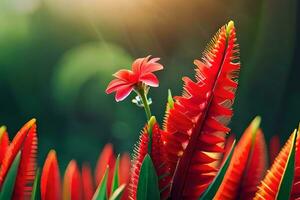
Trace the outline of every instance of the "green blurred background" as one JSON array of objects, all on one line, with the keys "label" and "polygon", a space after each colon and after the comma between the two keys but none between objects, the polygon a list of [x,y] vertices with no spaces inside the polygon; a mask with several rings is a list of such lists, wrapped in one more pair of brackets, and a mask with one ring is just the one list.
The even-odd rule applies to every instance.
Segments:
[{"label": "green blurred background", "polygon": [[94,165],[100,151],[105,143],[112,142],[115,146],[116,152],[130,151],[137,138],[139,133],[145,122],[144,111],[131,103],[131,97],[120,103],[115,103],[113,95],[106,95],[104,91],[108,83],[112,79],[111,74],[121,68],[129,68],[131,63],[135,58],[150,55],[161,57],[161,61],[165,66],[165,70],[158,73],[160,81],[160,87],[151,90],[151,96],[154,102],[152,106],[154,112],[162,122],[168,88],[172,89],[174,95],[180,94],[182,89],[182,75],[193,76],[193,60],[200,57],[207,43],[220,26],[233,19],[237,28],[239,42],[241,46],[241,70],[240,85],[235,106],[235,113],[231,126],[235,134],[240,135],[244,129],[255,115],[262,115],[262,126],[267,138],[274,134],[280,134],[282,143],[297,125],[300,111],[299,103],[300,95],[299,86],[300,62],[299,11],[297,0],[191,0],[187,1],[175,0],[52,0],[0,0],[0,87],[1,95],[0,124],[6,124],[11,138],[27,120],[33,117],[38,118],[39,154],[40,166],[50,148],[57,150],[60,163],[64,168],[69,160],[74,158],[80,162],[87,160]]}]

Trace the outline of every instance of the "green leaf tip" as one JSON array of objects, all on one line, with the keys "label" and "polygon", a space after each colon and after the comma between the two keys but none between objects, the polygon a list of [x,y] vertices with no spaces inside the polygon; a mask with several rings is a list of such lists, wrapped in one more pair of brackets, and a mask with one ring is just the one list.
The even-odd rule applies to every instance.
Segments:
[{"label": "green leaf tip", "polygon": [[151,116],[150,120],[149,118],[148,124],[149,128],[151,128],[152,130],[152,128],[157,121],[155,116]]},{"label": "green leaf tip", "polygon": [[160,195],[158,182],[158,178],[152,161],[149,155],[150,154],[146,154],[142,164],[139,178],[138,182],[137,193],[137,199],[141,200],[145,200],[160,199]]},{"label": "green leaf tip", "polygon": [[168,109],[170,109],[174,108],[174,100],[172,96],[171,90],[169,88],[168,90]]},{"label": "green leaf tip", "polygon": [[0,134],[4,133],[7,129],[6,126],[1,126],[0,129]]},{"label": "green leaf tip", "polygon": [[255,142],[256,135],[261,123],[261,118],[260,116],[256,116],[252,121],[250,125],[250,126],[252,130],[252,146]]},{"label": "green leaf tip", "polygon": [[[113,194],[115,190],[116,191],[118,189],[119,185],[119,167],[120,155],[119,153],[116,160],[115,167],[113,177],[112,185],[111,190],[111,194]],[[120,198],[115,198],[118,199]]]},{"label": "green leaf tip", "polygon": [[92,199],[93,200],[103,200],[107,199],[107,192],[106,194],[107,187],[107,183],[109,168],[109,166],[107,166],[107,167],[100,183],[98,186],[98,187]]},{"label": "green leaf tip", "polygon": [[292,188],[294,177],[295,156],[296,152],[296,144],[297,130],[296,128],[292,134],[293,141],[292,139],[292,145],[291,149],[289,153],[288,160],[286,166],[284,170],[285,171],[280,183],[278,194],[277,193],[276,199],[289,199],[291,190]]},{"label": "green leaf tip", "polygon": [[230,32],[234,27],[234,22],[235,21],[231,20],[227,23],[226,28],[226,32],[228,36]]}]

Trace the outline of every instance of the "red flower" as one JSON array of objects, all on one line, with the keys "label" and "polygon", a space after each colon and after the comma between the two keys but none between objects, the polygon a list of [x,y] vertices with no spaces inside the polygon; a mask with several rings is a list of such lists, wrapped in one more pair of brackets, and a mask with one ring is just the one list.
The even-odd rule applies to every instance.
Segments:
[{"label": "red flower", "polygon": [[146,56],[148,57],[136,59],[133,63],[132,66],[132,70],[127,70],[123,69],[118,71],[114,74],[112,75],[117,78],[113,80],[109,83],[105,93],[109,94],[115,92],[116,92],[115,98],[117,102],[123,100],[134,90],[135,86],[138,86],[138,84],[143,83],[146,85],[153,87],[158,87],[159,83],[159,82],[157,78],[152,72],[158,71],[163,69],[163,66],[156,62],[161,58],[153,58],[149,60],[150,56]]}]

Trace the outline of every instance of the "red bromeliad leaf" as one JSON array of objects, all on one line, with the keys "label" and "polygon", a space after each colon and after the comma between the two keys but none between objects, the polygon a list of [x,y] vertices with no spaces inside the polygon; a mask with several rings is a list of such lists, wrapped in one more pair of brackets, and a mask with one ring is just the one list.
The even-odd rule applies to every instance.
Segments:
[{"label": "red bromeliad leaf", "polygon": [[171,178],[166,160],[166,156],[163,147],[163,142],[161,136],[161,131],[157,123],[153,125],[152,132],[152,144],[151,153],[150,155],[153,161],[154,166],[158,176],[158,181],[161,194],[161,199],[167,199],[169,196],[170,190],[170,186]]},{"label": "red bromeliad leaf", "polygon": [[82,189],[81,177],[77,164],[75,160],[71,160],[67,167],[67,168],[65,172],[63,184],[63,199],[66,200],[81,200],[82,198],[82,193],[81,189]]},{"label": "red bromeliad leaf", "polygon": [[93,188],[95,188],[93,183],[92,172],[89,164],[83,164],[82,169],[82,176],[83,194],[83,198],[84,200],[88,200],[92,199],[95,189]]},{"label": "red bromeliad leaf", "polygon": [[145,156],[148,152],[149,135],[147,132],[147,126],[142,132],[140,136],[139,141],[137,145],[134,149],[134,156],[133,158],[131,170],[129,184],[128,188],[129,194],[129,199],[134,200],[136,200],[137,190],[138,183],[139,177],[140,172],[142,164],[143,161]]},{"label": "red bromeliad leaf", "polygon": [[214,178],[222,160],[226,135],[231,130],[227,127],[232,115],[232,105],[234,101],[237,84],[238,71],[240,67],[239,60],[239,50],[236,41],[236,34],[233,22],[229,22],[228,24],[220,29],[209,45],[203,56],[202,61],[198,60],[194,62],[196,66],[196,82],[186,77],[183,80],[185,85],[183,95],[175,99],[174,108],[170,109],[165,121],[165,129],[166,133],[163,137],[169,166],[171,172],[174,176],[171,194],[171,199],[191,199],[198,198],[208,186]]},{"label": "red bromeliad leaf", "polygon": [[289,190],[287,189],[285,184],[282,189],[282,182],[286,173],[288,172],[287,170],[288,164],[294,148],[294,143],[296,131],[290,136],[290,137],[276,158],[271,168],[266,175],[264,179],[258,187],[258,190],[254,198],[254,200],[263,200],[267,199],[269,200],[273,200],[277,199],[278,196],[280,191],[285,190]]},{"label": "red bromeliad leaf", "polygon": [[108,143],[109,144],[106,144],[101,153],[98,159],[98,160],[95,171],[95,178],[96,186],[98,186],[101,180],[104,175],[106,169],[108,164],[110,170],[109,171],[107,183],[107,192],[108,196],[110,196],[111,190],[111,185],[113,177],[114,168],[116,160],[112,144]]},{"label": "red bromeliad leaf", "polygon": [[18,170],[18,174],[16,180],[14,188],[13,199],[17,200],[22,199],[29,199],[31,195],[33,184],[35,179],[36,169],[37,144],[38,144],[36,129],[36,125],[34,123],[30,129],[24,142],[23,147],[21,151],[21,158]]},{"label": "red bromeliad leaf", "polygon": [[271,139],[270,141],[269,150],[269,157],[270,163],[271,165],[274,161],[280,150],[280,140],[278,135],[274,135]]},{"label": "red bromeliad leaf", "polygon": [[[149,120],[154,122],[150,132],[149,129],[149,125],[146,125],[140,136],[139,142],[134,151],[135,155],[132,163],[131,174],[130,180],[128,188],[129,192],[129,199],[136,199],[139,176],[143,160],[148,153],[150,149],[151,149],[150,155],[158,177],[160,191],[161,195],[161,199],[166,199],[169,195],[170,182],[171,178],[168,172],[168,168],[165,161],[166,160],[165,155],[163,148],[161,136],[161,130],[156,122],[155,118]],[[152,135],[151,148],[148,149],[149,142],[149,136],[150,134],[149,131]]]},{"label": "red bromeliad leaf", "polygon": [[32,129],[36,122],[36,120],[34,119],[32,119],[24,125],[21,129],[16,135],[6,151],[6,152],[3,159],[2,164],[0,171],[0,186],[2,186],[3,182],[10,167],[15,157],[22,147],[23,144],[25,139],[30,131],[30,129]]},{"label": "red bromeliad leaf", "polygon": [[257,185],[259,185],[266,171],[267,164],[267,160],[266,145],[264,135],[260,128],[256,134],[255,143],[254,143],[249,156],[247,166],[244,172],[239,194],[240,198],[240,199],[247,200],[252,200],[257,190]]},{"label": "red bromeliad leaf", "polygon": [[293,200],[299,200],[300,198],[300,131],[300,127],[299,125],[297,136],[296,145],[295,162],[294,177],[293,184],[291,192],[291,196],[290,199]]},{"label": "red bromeliad leaf", "polygon": [[[228,168],[222,183],[215,196],[215,199],[236,199],[240,195],[244,199],[248,199],[248,197],[255,194],[255,184],[259,183],[264,172],[266,161],[265,154],[264,149],[265,151],[265,144],[262,132],[258,130],[260,122],[260,118],[256,117],[245,131],[235,149],[230,164],[229,168]],[[254,155],[262,152],[262,156],[254,157]],[[255,173],[248,177],[246,176],[250,173]],[[258,168],[254,170],[252,167]],[[254,192],[252,191],[254,186]]]},{"label": "red bromeliad leaf", "polygon": [[57,159],[56,156],[56,152],[53,150],[51,150],[48,155],[44,164],[43,170],[42,170],[40,187],[41,191],[41,199],[44,200],[60,200],[61,198],[61,185],[60,176]]},{"label": "red bromeliad leaf", "polygon": [[129,182],[130,172],[130,158],[129,154],[126,153],[122,155],[121,156],[119,170],[119,179],[120,185],[125,184],[126,184],[126,186],[123,192],[121,199],[123,200],[127,200],[128,198],[128,188],[127,186]]},{"label": "red bromeliad leaf", "polygon": [[1,136],[0,141],[0,164],[2,164],[3,159],[6,152],[8,148],[9,144],[9,139],[6,129],[7,128],[3,126],[1,127],[0,128],[0,134],[1,134],[0,138]]}]

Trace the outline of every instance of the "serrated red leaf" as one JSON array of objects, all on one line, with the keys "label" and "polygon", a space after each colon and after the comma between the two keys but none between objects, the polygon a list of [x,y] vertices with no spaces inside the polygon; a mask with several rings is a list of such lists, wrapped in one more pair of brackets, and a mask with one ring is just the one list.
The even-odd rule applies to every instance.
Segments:
[{"label": "serrated red leaf", "polygon": [[263,200],[267,199],[269,200],[273,200],[277,199],[277,196],[279,191],[279,187],[281,183],[282,178],[284,175],[286,166],[289,158],[289,154],[293,146],[293,142],[294,134],[292,134],[276,158],[272,166],[268,171],[266,175],[261,183],[258,187],[258,190],[255,195],[254,200]]},{"label": "serrated red leaf", "polygon": [[294,176],[293,185],[292,187],[290,199],[292,200],[296,200],[300,199],[300,132],[299,128],[298,130],[296,142],[295,163],[295,167]]},{"label": "serrated red leaf", "polygon": [[63,199],[68,200],[81,200],[82,198],[82,184],[81,177],[77,164],[75,160],[71,160],[68,165],[65,172],[63,186]]},{"label": "serrated red leaf", "polygon": [[146,125],[141,134],[139,140],[138,144],[134,150],[135,155],[132,163],[131,174],[128,190],[129,190],[129,199],[135,200],[136,198],[137,189],[140,171],[141,169],[142,163],[147,153],[149,154],[153,162],[157,175],[159,179],[159,186],[161,193],[161,199],[166,199],[169,197],[170,187],[171,176],[170,176],[163,147],[163,142],[161,138],[161,129],[160,131],[159,126],[156,122],[152,128],[152,138],[151,153],[148,152],[149,138],[148,125]]},{"label": "serrated red leaf", "polygon": [[17,154],[21,149],[23,145],[24,141],[27,136],[27,135],[33,127],[35,125],[36,121],[35,119],[32,119],[24,125],[16,135],[9,146],[5,154],[3,159],[2,164],[0,171],[0,186],[2,186],[3,182],[10,167],[14,159]]},{"label": "serrated red leaf", "polygon": [[36,161],[38,140],[37,139],[36,125],[34,124],[33,124],[28,133],[25,139],[21,152],[21,157],[17,175],[14,188],[13,199],[16,200],[26,199],[30,199],[36,172]]},{"label": "serrated red leaf", "polygon": [[57,159],[55,150],[51,150],[48,154],[44,164],[41,176],[40,188],[41,192],[41,199],[44,200],[60,200],[61,198],[61,185],[60,174]]},{"label": "serrated red leaf", "polygon": [[266,143],[264,137],[264,135],[261,129],[259,129],[256,134],[256,138],[249,156],[248,159],[246,168],[243,174],[243,177],[239,191],[239,193],[240,199],[247,200],[252,200],[255,195],[256,191],[258,190],[257,187],[260,183],[262,179],[265,174],[267,166],[267,162]]},{"label": "serrated red leaf", "polygon": [[149,135],[147,132],[147,128],[144,128],[139,138],[138,144],[135,146],[134,151],[134,156],[133,158],[131,170],[129,183],[128,188],[129,195],[129,199],[134,200],[136,200],[138,181],[141,168],[144,158],[148,152]]},{"label": "serrated red leaf", "polygon": [[[196,82],[188,78],[184,78],[184,91],[182,96],[175,98],[174,108],[170,109],[165,120],[165,135],[163,136],[168,163],[172,175],[174,174],[171,196],[172,199],[189,199],[198,198],[203,192],[216,175],[216,171],[219,167],[223,156],[225,138],[230,129],[227,126],[231,118],[232,113],[231,109],[234,99],[237,86],[236,80],[240,66],[238,59],[239,50],[236,41],[236,32],[232,21],[227,26],[223,26],[218,32],[206,49],[203,56],[202,61],[198,60],[194,62],[196,66]],[[212,162],[207,162],[207,159],[203,160],[196,158],[197,152],[201,152],[211,158]],[[197,171],[198,167],[203,165],[207,169],[212,169],[207,171]]]},{"label": "serrated red leaf", "polygon": [[[266,162],[266,157],[259,159],[259,157],[253,157],[254,153],[256,154],[264,149],[265,149],[263,136],[261,131],[257,131],[257,127],[255,119],[244,132],[235,149],[229,166],[226,173],[221,185],[216,194],[214,199],[237,199],[239,196],[246,199],[248,195],[250,195],[248,189],[252,190],[253,182],[259,183],[260,179],[262,175],[263,171],[258,169],[258,175],[252,173],[251,177],[246,177],[246,175],[256,169],[251,169],[252,165],[256,165],[253,167],[258,167],[257,165],[263,165],[264,170]],[[250,182],[244,183],[248,180],[242,180],[250,178]],[[258,164],[257,161],[262,161],[262,163]],[[265,152],[263,152],[262,156],[265,156]],[[248,186],[251,188],[246,188]],[[247,196],[242,196],[246,194]]]}]

